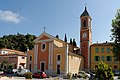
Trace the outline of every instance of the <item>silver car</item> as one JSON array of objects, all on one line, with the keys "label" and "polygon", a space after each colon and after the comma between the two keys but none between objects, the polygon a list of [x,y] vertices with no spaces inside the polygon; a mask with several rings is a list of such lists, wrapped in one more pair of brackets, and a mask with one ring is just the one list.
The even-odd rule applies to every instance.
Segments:
[{"label": "silver car", "polygon": [[25,76],[26,71],[27,72],[29,72],[31,71],[27,69],[23,69],[19,71],[17,71],[17,75],[20,76]]}]

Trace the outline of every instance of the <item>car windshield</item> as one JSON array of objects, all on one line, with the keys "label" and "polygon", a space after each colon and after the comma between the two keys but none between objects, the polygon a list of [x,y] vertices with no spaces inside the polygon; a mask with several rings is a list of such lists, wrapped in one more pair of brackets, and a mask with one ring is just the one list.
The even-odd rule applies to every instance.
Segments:
[{"label": "car windshield", "polygon": [[77,72],[80,74],[84,74],[84,72]]}]

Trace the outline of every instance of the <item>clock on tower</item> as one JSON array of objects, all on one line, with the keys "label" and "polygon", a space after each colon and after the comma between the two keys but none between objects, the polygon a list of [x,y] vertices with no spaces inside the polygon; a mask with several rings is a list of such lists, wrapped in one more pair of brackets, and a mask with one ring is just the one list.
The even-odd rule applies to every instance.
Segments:
[{"label": "clock on tower", "polygon": [[91,23],[92,20],[88,12],[86,6],[85,9],[83,13],[81,14],[80,19],[81,23],[80,21],[81,25],[80,30],[80,43],[81,53],[84,58],[85,62],[84,60],[84,68],[88,70],[89,68],[90,70],[90,46],[92,43],[92,39],[91,35],[92,37]]}]

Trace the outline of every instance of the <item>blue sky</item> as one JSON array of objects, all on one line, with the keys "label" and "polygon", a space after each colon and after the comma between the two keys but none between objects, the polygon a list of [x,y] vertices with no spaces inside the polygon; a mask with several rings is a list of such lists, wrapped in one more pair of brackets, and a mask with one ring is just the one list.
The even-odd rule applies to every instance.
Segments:
[{"label": "blue sky", "polygon": [[98,42],[96,41],[101,42],[110,41],[110,39],[111,31],[110,33],[112,18],[113,20],[117,11],[120,7],[120,0],[0,0],[0,37],[4,36],[2,35],[16,34],[18,33],[25,34],[29,33],[38,36],[44,31],[43,27],[46,27],[46,32],[54,36],[59,35],[60,39],[64,39],[65,32],[67,34],[68,40],[68,42],[70,38],[75,38],[77,42],[78,47],[79,45],[80,38],[79,40],[80,33],[79,35],[80,27],[80,20],[79,18],[82,13],[84,10],[85,4],[87,4],[87,9],[89,13],[92,18],[92,37],[93,43]]}]

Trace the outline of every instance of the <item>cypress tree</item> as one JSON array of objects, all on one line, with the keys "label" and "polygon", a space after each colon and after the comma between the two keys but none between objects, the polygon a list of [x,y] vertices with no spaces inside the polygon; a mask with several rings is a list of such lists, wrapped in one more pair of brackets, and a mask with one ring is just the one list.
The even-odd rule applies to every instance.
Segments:
[{"label": "cypress tree", "polygon": [[71,37],[70,39],[70,44],[72,45],[73,44],[72,39]]},{"label": "cypress tree", "polygon": [[67,42],[67,37],[65,33],[65,36],[64,41]]}]

